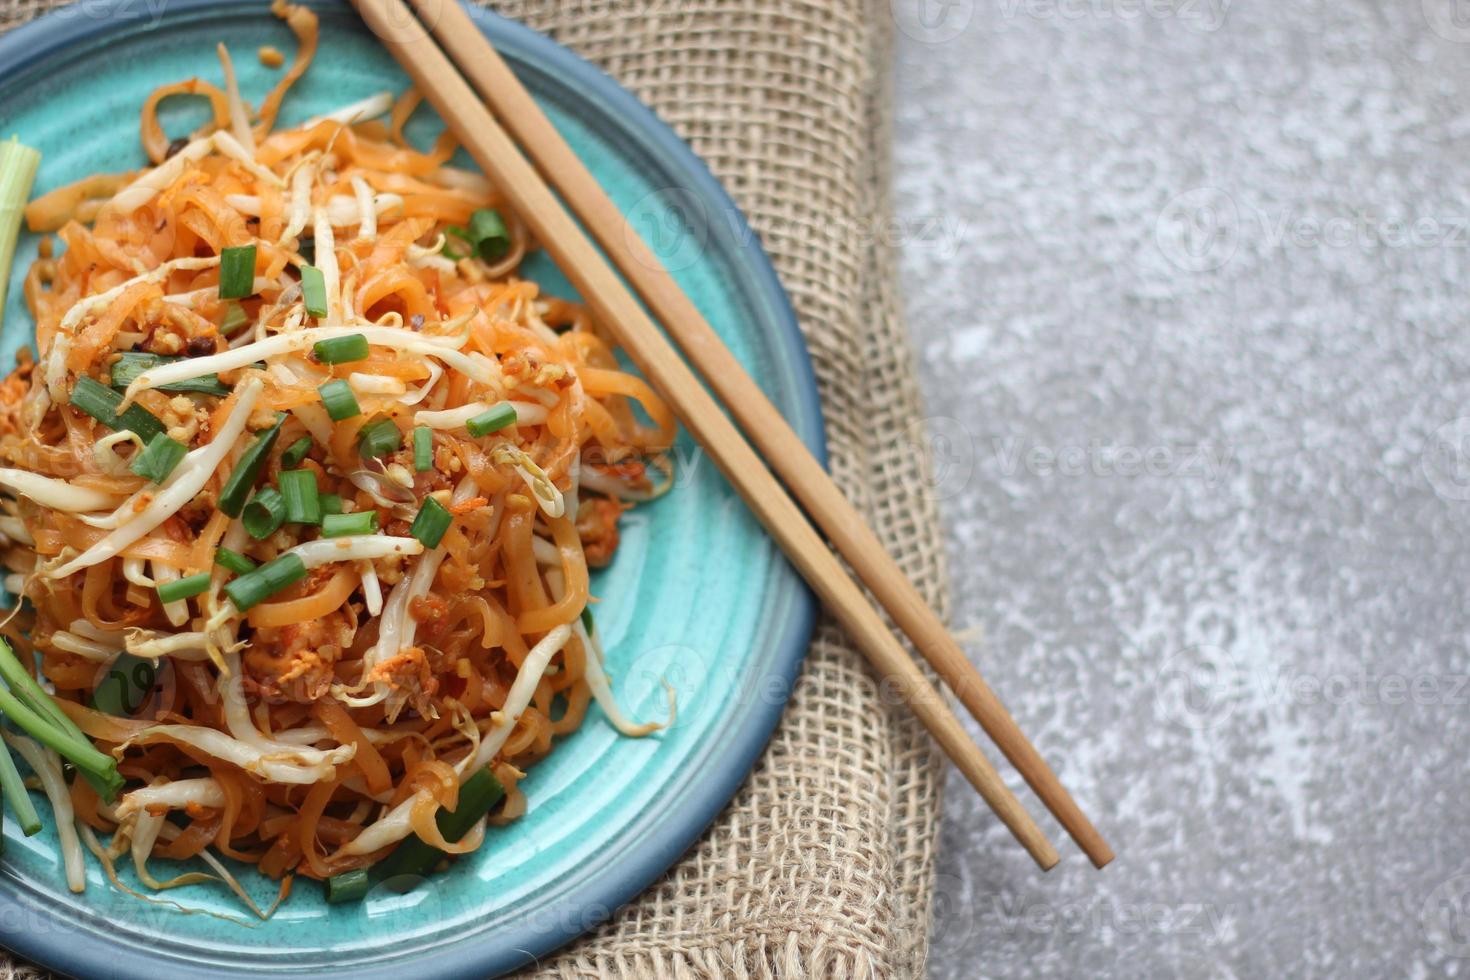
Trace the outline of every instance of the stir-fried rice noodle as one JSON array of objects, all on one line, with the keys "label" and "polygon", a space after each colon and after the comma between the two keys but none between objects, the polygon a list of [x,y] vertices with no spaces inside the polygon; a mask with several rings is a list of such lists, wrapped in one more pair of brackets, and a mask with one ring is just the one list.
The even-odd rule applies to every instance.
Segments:
[{"label": "stir-fried rice noodle", "polygon": [[[243,93],[223,44],[216,79],[163,84],[143,106],[139,135],[152,166],[132,174],[98,175],[39,197],[26,211],[32,231],[53,233],[26,282],[37,342],[0,386],[0,553],[7,584],[28,599],[0,627],[39,667],[65,713],[117,766],[125,787],[115,801],[101,800],[86,779],[65,780],[56,753],[13,731],[3,736],[34,772],[54,811],[69,888],[82,890],[88,849],[120,888],[119,860],[150,890],[206,881],[229,888],[262,916],[222,858],[251,863],[288,893],[294,875],[319,879],[375,864],[413,835],[450,855],[473,851],[528,806],[517,780],[579,726],[592,703],[625,735],[647,735],[661,724],[631,721],[615,702],[596,631],[588,627],[589,571],[613,560],[621,512],[666,490],[674,419],[645,383],[622,370],[607,336],[580,306],[545,295],[517,269],[536,243],[487,179],[449,166],[453,138],[415,148],[403,134],[419,95],[381,93],[285,130],[274,123],[319,43],[312,10],[277,0],[272,9],[297,36],[297,57],[269,93]],[[507,796],[456,842],[440,835],[436,815],[459,802],[459,784],[488,769]],[[135,716],[108,715],[92,698],[111,665],[140,663],[158,678]],[[158,107],[165,100],[203,100],[210,121],[195,133],[165,133]],[[158,862],[193,858],[213,869],[161,875]]]}]

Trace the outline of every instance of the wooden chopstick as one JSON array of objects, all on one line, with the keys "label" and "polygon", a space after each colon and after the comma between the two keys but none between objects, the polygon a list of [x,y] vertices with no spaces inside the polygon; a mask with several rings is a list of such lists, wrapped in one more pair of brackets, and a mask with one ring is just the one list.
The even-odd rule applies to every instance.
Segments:
[{"label": "wooden chopstick", "polygon": [[[437,45],[421,32],[407,28],[413,17],[401,0],[353,0],[358,11],[528,227],[637,366],[666,399],[685,425],[867,658],[919,718],[944,751],[1041,868],[1048,869],[1058,862],[1057,852],[910,657],[806,518],[664,337]],[[434,12],[439,18],[448,14],[452,2]]]},{"label": "wooden chopstick", "polygon": [[458,3],[441,0],[409,0],[451,59],[640,296],[789,489],[880,603],[1096,866],[1100,868],[1112,860],[1114,853],[932,610],[844,495],[638,234],[627,234],[626,218],[563,139],[522,84]]}]

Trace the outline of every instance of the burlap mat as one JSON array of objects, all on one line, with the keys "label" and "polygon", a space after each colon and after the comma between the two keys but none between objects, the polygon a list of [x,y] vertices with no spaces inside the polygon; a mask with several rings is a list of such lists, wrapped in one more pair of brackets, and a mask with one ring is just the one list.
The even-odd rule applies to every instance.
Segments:
[{"label": "burlap mat", "polygon": [[[933,503],[925,493],[927,466],[909,427],[922,413],[908,339],[900,318],[892,254],[881,231],[888,212],[890,12],[887,0],[509,0],[492,6],[545,32],[605,68],[676,129],[721,179],[761,237],[799,313],[821,389],[833,474],[932,603],[946,604],[946,578]],[[800,682],[764,757],[718,822],[675,868],[597,933],[549,958],[528,974],[564,977],[907,977],[923,974],[941,781],[937,756],[923,730],[901,707],[884,706],[870,672],[839,631],[826,620],[820,625]],[[0,0],[0,30],[58,5],[53,0]]]}]

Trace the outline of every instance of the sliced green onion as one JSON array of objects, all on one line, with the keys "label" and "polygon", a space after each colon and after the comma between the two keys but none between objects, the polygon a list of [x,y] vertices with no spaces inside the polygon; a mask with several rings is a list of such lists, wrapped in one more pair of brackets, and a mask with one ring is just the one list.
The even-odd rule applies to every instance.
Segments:
[{"label": "sliced green onion", "polygon": [[433,433],[431,429],[420,425],[413,430],[414,467],[417,472],[424,472],[433,469]]},{"label": "sliced green onion", "polygon": [[437,547],[450,526],[453,518],[449,511],[433,497],[426,497],[409,530],[410,535],[417,539],[430,549]]},{"label": "sliced green onion", "polygon": [[367,868],[359,868],[329,877],[326,882],[326,900],[330,905],[360,900],[365,897],[372,885]]},{"label": "sliced green onion", "polygon": [[320,269],[311,265],[302,265],[300,269],[302,291],[306,312],[311,316],[321,318],[329,314],[324,275]]},{"label": "sliced green onion", "polygon": [[[140,375],[155,366],[177,362],[184,358],[141,352],[121,352],[118,360],[110,366],[110,385],[121,391]],[[160,385],[157,390],[184,393],[195,392],[223,397],[230,393],[230,387],[221,382],[217,374],[213,373],[194,378]]]},{"label": "sliced green onion", "polygon": [[220,269],[219,298],[224,299],[238,299],[250,296],[254,291],[254,277],[256,261],[256,245],[226,248],[220,254]]},{"label": "sliced green onion", "polygon": [[265,487],[256,493],[245,506],[241,518],[245,530],[257,540],[264,540],[280,528],[286,519],[286,504],[281,494],[274,487]]},{"label": "sliced green onion", "polygon": [[309,453],[314,443],[310,436],[303,436],[291,444],[282,454],[281,459],[283,467],[292,468],[299,466]]},{"label": "sliced green onion", "polygon": [[305,578],[308,570],[297,555],[287,553],[225,584],[224,591],[239,610],[245,611],[274,594]]},{"label": "sliced green onion", "polygon": [[25,836],[33,836],[43,828],[40,819],[7,746],[0,740],[0,794],[10,805],[20,823]]},{"label": "sliced green onion", "polygon": [[210,584],[210,573],[202,572],[179,579],[159,584],[157,590],[160,601],[165,604],[193,597],[206,591]]},{"label": "sliced green onion", "polygon": [[283,470],[279,476],[278,481],[285,506],[285,518],[287,522],[313,525],[320,524],[322,520],[322,514],[315,471],[308,469]]},{"label": "sliced green onion", "polygon": [[325,364],[336,364],[364,360],[369,356],[369,345],[363,334],[353,334],[320,341],[314,345],[313,350],[317,360]]},{"label": "sliced green onion", "polygon": [[283,413],[274,425],[243,453],[220,493],[218,508],[231,518],[240,516],[269,453],[274,446],[286,417]]},{"label": "sliced green onion", "polygon": [[517,422],[517,414],[515,408],[507,403],[503,403],[473,417],[466,422],[466,428],[471,436],[479,437],[493,433]]},{"label": "sliced green onion", "polygon": [[138,404],[132,404],[119,415],[117,410],[122,401],[122,395],[92,378],[85,376],[79,378],[71,393],[70,404],[115,431],[128,430],[136,433],[147,443],[155,436],[164,432],[166,428],[158,418]]},{"label": "sliced green onion", "polygon": [[165,433],[160,433],[152,438],[130,463],[130,471],[156,484],[161,484],[187,455],[187,447],[170,437]]},{"label": "sliced green onion", "polygon": [[343,501],[340,495],[333,493],[320,495],[320,501],[324,517],[328,515],[343,513]]},{"label": "sliced green onion", "polygon": [[358,453],[365,458],[375,458],[384,456],[398,449],[402,442],[402,435],[396,424],[390,418],[379,418],[362,427],[358,436]]},{"label": "sliced green onion", "polygon": [[327,382],[319,387],[319,393],[327,413],[333,421],[341,421],[361,414],[361,410],[355,396],[347,382],[339,379]]},{"label": "sliced green onion", "polygon": [[122,401],[122,396],[105,388],[92,378],[84,376],[79,379],[70,396],[70,404],[111,428],[118,422],[116,408]]},{"label": "sliced green onion", "polygon": [[236,302],[228,302],[225,307],[225,313],[220,328],[222,333],[229,334],[249,322],[249,316],[241,305]]},{"label": "sliced green onion", "polygon": [[145,705],[156,681],[157,667],[153,661],[122,652],[110,666],[106,675],[95,687],[91,702],[94,709],[108,715],[121,717],[134,714]]},{"label": "sliced green onion", "polygon": [[340,537],[375,533],[378,528],[378,516],[376,511],[370,510],[344,514],[325,514],[322,519],[322,537],[327,538]]},{"label": "sliced green onion", "polygon": [[0,319],[2,319],[21,220],[41,158],[39,151],[19,143],[13,136],[8,142],[0,143]]},{"label": "sliced green onion", "polygon": [[[448,236],[456,237],[470,246],[472,253],[487,261],[495,261],[509,252],[511,245],[511,239],[503,217],[495,208],[479,209],[472,213],[468,228],[450,226],[445,229]],[[462,254],[448,248],[447,241],[442,253],[453,259],[463,258]]]},{"label": "sliced green onion", "polygon": [[[460,786],[457,805],[453,812],[440,808],[435,817],[440,832],[446,841],[456,843],[504,797],[504,788],[488,768],[481,768],[470,775]],[[374,874],[386,885],[400,891],[411,889],[445,857],[444,853],[425,843],[418,836],[411,835],[374,868]]]},{"label": "sliced green onion", "polygon": [[497,260],[509,252],[511,245],[510,236],[503,218],[495,208],[475,210],[471,216],[469,227],[470,238],[481,258],[487,261]]},{"label": "sliced green onion", "polygon": [[215,554],[214,563],[237,574],[244,574],[254,570],[258,564],[248,557],[226,548],[220,547]]}]

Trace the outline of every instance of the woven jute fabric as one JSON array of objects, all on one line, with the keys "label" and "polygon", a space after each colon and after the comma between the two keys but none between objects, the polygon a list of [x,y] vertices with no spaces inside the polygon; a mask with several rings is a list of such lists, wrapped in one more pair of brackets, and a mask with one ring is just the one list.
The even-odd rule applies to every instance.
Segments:
[{"label": "woven jute fabric", "polygon": [[[887,246],[889,121],[888,88],[892,16],[885,0],[509,0],[494,8],[541,30],[601,66],[658,112],[709,165],[756,229],[799,313],[820,386],[833,474],[927,598],[944,612],[946,579],[924,452],[912,426],[923,414],[909,344],[900,316],[891,248]],[[554,977],[909,977],[923,974],[941,783],[938,758],[923,728],[888,696],[840,630],[823,619],[783,719],[758,765],[716,823],[674,868],[599,930],[542,961],[524,975]],[[12,26],[57,5],[45,0],[0,0],[0,27]]]}]

